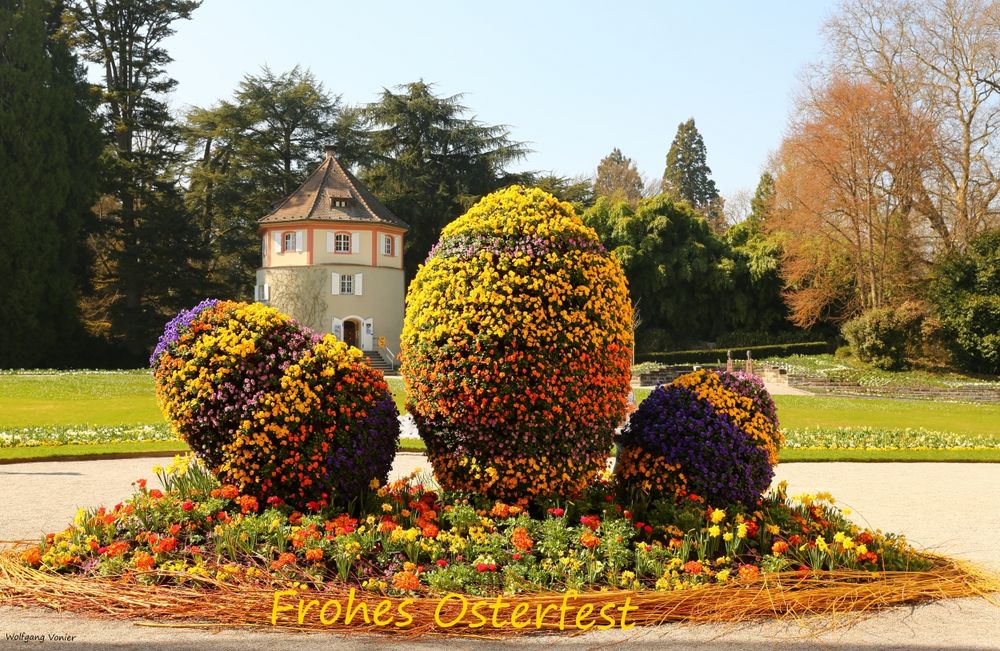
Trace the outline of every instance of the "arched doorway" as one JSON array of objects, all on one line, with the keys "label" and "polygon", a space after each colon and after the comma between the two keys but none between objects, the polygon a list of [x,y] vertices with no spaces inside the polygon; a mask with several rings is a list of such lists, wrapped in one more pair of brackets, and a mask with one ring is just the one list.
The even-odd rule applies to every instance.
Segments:
[{"label": "arched doorway", "polygon": [[348,320],[344,322],[344,334],[343,341],[349,345],[349,346],[358,347],[358,339],[359,325],[357,321],[353,320]]}]

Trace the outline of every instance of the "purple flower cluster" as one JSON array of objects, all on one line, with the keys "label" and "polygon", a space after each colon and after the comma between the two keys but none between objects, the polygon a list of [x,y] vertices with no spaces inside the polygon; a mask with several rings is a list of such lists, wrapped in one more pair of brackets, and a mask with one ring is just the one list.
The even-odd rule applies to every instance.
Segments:
[{"label": "purple flower cluster", "polygon": [[181,311],[172,320],[167,323],[161,336],[149,359],[149,364],[152,369],[161,355],[167,351],[168,347],[176,342],[203,310],[213,307],[218,303],[218,299],[207,299],[190,309]]},{"label": "purple flower cluster", "polygon": [[679,476],[676,483],[685,486],[688,492],[698,494],[714,505],[739,503],[752,507],[773,479],[773,471],[766,451],[760,447],[727,416],[716,411],[712,404],[700,398],[691,390],[679,385],[658,386],[641,404],[619,436],[618,443],[624,448],[638,447],[672,465],[679,466],[678,473],[684,476],[683,485]]},{"label": "purple flower cluster", "polygon": [[428,260],[436,256],[453,257],[464,259],[475,257],[484,251],[497,255],[511,256],[524,255],[531,257],[544,257],[550,253],[563,254],[571,251],[576,252],[603,254],[606,250],[601,241],[578,237],[559,237],[553,240],[536,236],[519,235],[509,237],[484,233],[456,235],[442,239],[433,247],[428,256]]},{"label": "purple flower cluster", "polygon": [[772,397],[766,389],[762,379],[756,376],[748,374],[742,371],[730,372],[721,371],[718,375],[723,386],[728,390],[739,395],[750,398],[753,402],[753,410],[758,411],[764,415],[777,429],[779,425],[776,406]]}]

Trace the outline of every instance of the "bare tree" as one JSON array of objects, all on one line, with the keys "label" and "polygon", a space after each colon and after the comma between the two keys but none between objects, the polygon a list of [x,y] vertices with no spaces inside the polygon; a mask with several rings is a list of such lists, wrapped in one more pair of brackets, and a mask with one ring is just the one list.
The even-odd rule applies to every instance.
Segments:
[{"label": "bare tree", "polygon": [[806,327],[821,319],[843,319],[867,309],[890,304],[910,296],[919,275],[919,246],[914,237],[913,186],[920,183],[929,161],[927,153],[931,129],[911,115],[898,115],[899,106],[890,90],[872,83],[835,78],[803,101],[779,152],[775,210],[768,226],[783,238],[785,255],[783,275],[789,288],[787,297],[794,322]]},{"label": "bare tree", "polygon": [[961,246],[982,229],[998,223],[996,205],[1000,189],[1000,144],[995,136],[1000,119],[1000,1],[986,0],[847,0],[825,27],[833,53],[830,72],[869,82],[891,89],[894,102],[906,109],[896,113],[935,124],[930,166],[913,186],[913,205],[944,248]]},{"label": "bare tree", "polygon": [[751,214],[751,201],[753,197],[753,192],[748,188],[744,187],[726,195],[724,198],[724,208],[723,212],[727,225],[734,225],[743,221]]}]

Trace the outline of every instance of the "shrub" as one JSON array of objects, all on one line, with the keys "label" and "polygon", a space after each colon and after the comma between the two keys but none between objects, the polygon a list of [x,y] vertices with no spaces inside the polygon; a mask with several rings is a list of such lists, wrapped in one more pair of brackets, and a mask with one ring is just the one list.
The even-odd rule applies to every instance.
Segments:
[{"label": "shrub", "polygon": [[372,478],[385,481],[395,455],[399,432],[396,408],[383,376],[364,361],[362,353],[328,335],[320,338],[276,310],[259,304],[207,301],[171,320],[151,359],[159,405],[174,429],[222,482],[236,485],[243,493],[265,500],[274,496],[298,508],[334,501],[345,503],[355,497]]},{"label": "shrub", "polygon": [[402,340],[401,371],[406,382],[411,410],[440,484],[446,489],[475,491],[503,499],[577,495],[606,465],[614,429],[625,419],[632,347],[631,308],[624,274],[590,229],[575,216],[571,206],[540,190],[514,186],[486,197],[447,228],[410,285]]},{"label": "shrub", "polygon": [[773,404],[765,389],[742,374],[719,374],[704,369],[681,376],[669,385],[659,387],[640,405],[618,438],[621,449],[616,462],[616,474],[623,490],[630,491],[637,489],[654,497],[697,494],[711,504],[740,503],[752,507],[770,484],[778,449],[782,441]]},{"label": "shrub", "polygon": [[965,251],[953,251],[942,256],[935,266],[930,287],[930,295],[956,363],[968,370],[1000,375],[1000,228],[984,232],[972,240]]},{"label": "shrub", "polygon": [[668,364],[702,364],[725,363],[728,351],[732,353],[734,358],[745,358],[746,352],[750,352],[754,359],[762,359],[768,357],[786,357],[792,355],[817,355],[831,352],[831,345],[821,340],[805,343],[747,347],[719,348],[711,349],[640,353],[636,355],[636,362],[654,362]]},{"label": "shrub", "polygon": [[910,310],[886,307],[872,309],[846,322],[842,328],[842,333],[857,358],[879,369],[886,370],[902,370],[909,366],[910,352],[919,339],[920,314]]}]

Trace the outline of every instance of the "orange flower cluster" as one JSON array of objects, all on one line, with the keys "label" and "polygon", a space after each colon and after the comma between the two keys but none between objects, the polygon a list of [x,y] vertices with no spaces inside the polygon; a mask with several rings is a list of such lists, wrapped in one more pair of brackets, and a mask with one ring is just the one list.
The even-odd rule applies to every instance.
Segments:
[{"label": "orange flower cluster", "polygon": [[636,487],[646,493],[660,495],[672,493],[679,497],[686,494],[686,482],[679,465],[669,463],[661,456],[656,455],[639,447],[625,447],[618,453],[616,461],[616,472],[621,485]]},{"label": "orange flower cluster", "polygon": [[475,491],[504,500],[578,495],[605,466],[615,427],[625,418],[632,346],[631,309],[625,277],[617,261],[602,248],[595,233],[574,214],[571,206],[540,190],[514,186],[488,196],[443,231],[442,238],[410,285],[402,345],[402,371],[414,416],[439,482],[447,489]]}]

